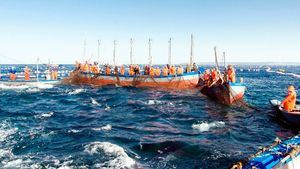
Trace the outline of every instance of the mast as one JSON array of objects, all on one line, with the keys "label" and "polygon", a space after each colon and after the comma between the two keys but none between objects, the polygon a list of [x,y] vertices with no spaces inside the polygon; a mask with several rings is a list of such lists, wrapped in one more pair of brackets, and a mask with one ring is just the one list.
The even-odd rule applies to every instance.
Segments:
[{"label": "mast", "polygon": [[148,57],[149,65],[152,66],[152,58],[151,49],[151,45],[152,39],[149,38],[148,44],[149,46],[149,56]]},{"label": "mast", "polygon": [[133,40],[131,37],[130,42],[130,63],[132,66],[133,62]]},{"label": "mast", "polygon": [[224,70],[226,67],[226,63],[225,56],[225,52],[223,52],[223,62]]},{"label": "mast", "polygon": [[215,66],[218,71],[219,69],[219,67],[217,55],[216,46],[214,47],[215,61]]},{"label": "mast", "polygon": [[191,45],[190,58],[190,65],[192,65],[194,61],[194,50],[193,52],[194,45],[193,34],[191,34]]},{"label": "mast", "polygon": [[168,63],[170,66],[172,62],[171,61],[171,37],[169,40],[169,49],[168,53],[169,55],[168,59]]},{"label": "mast", "polygon": [[84,39],[83,50],[83,58],[86,59],[86,45],[87,47],[86,39]]},{"label": "mast", "polygon": [[113,57],[113,65],[116,66],[116,40],[114,40],[114,44]]},{"label": "mast", "polygon": [[37,57],[37,61],[36,70],[37,82],[39,81],[39,75],[38,77],[39,71],[39,57]]},{"label": "mast", "polygon": [[97,55],[98,59],[97,59],[99,62],[100,63],[99,59],[100,61],[100,48],[101,40],[96,41],[98,42],[97,45]]}]

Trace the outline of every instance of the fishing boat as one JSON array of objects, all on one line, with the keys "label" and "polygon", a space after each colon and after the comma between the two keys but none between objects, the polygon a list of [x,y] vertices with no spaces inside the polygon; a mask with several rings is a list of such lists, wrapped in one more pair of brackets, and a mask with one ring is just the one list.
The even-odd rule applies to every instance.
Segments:
[{"label": "fishing boat", "polygon": [[130,86],[135,87],[148,87],[155,88],[178,89],[189,89],[196,88],[198,81],[199,77],[199,73],[197,72],[184,73],[183,75],[175,75],[161,76],[157,76],[153,77],[149,75],[137,75],[131,76],[127,74],[123,75],[118,74],[114,75],[107,75],[100,73],[96,74],[92,73],[87,73],[78,71],[72,73],[69,77],[64,80],[63,83],[81,85],[91,85],[96,86],[113,85],[126,87]]},{"label": "fishing boat", "polygon": [[[136,87],[156,88],[173,89],[189,89],[196,88],[199,79],[199,75],[198,71],[186,72],[182,74],[176,74],[172,75],[170,74],[165,76],[161,75],[152,76],[147,73],[140,71],[134,75],[129,75],[128,70],[123,74],[117,71],[111,72],[108,74],[103,71],[101,71],[98,73],[85,72],[78,70],[76,70],[71,73],[69,77],[64,79],[62,83],[68,84],[83,85],[102,86],[109,85],[113,85],[125,87],[129,86]],[[149,62],[147,66],[152,67],[151,40],[150,38],[148,42],[149,48],[149,53],[148,60]],[[193,35],[191,35],[191,46],[190,65],[194,64],[193,53]],[[113,60],[113,67],[116,67],[116,41],[114,41]],[[132,55],[132,46],[134,40],[130,39],[130,61],[131,65],[134,65]],[[169,51],[168,64],[172,66],[171,59],[171,37],[169,40]]]},{"label": "fishing boat", "polygon": [[284,117],[286,121],[293,125],[299,125],[300,123],[300,101],[298,100],[297,99],[296,106],[293,110],[289,112],[285,110],[280,106],[281,102],[277,100],[270,100],[270,103],[272,106],[279,114],[280,115]]},{"label": "fishing boat", "polygon": [[205,86],[201,88],[200,92],[205,95],[223,104],[231,105],[231,104],[235,103],[243,98],[246,88],[245,84],[243,83],[238,83],[226,82],[228,83],[216,84],[215,84],[211,86]]},{"label": "fishing boat", "polygon": [[[219,73],[220,78],[214,82],[210,84],[207,84],[203,78],[199,78],[199,81],[197,86],[200,88],[200,92],[216,101],[217,101],[223,104],[230,105],[242,100],[246,89],[246,87],[244,83],[240,82],[239,83],[235,82],[234,83],[227,80],[227,78],[222,77],[221,73]],[[219,70],[219,66],[217,56],[216,47],[214,48],[215,56],[215,66],[218,72],[220,72]],[[225,54],[223,51],[223,65],[225,69]]]},{"label": "fishing boat", "polygon": [[270,146],[263,148],[260,151],[255,154],[248,157],[239,162],[234,164],[231,168],[232,169],[254,169],[252,168],[261,169],[293,169],[300,168],[300,139],[299,135],[294,137],[287,140],[283,141],[277,138]]}]

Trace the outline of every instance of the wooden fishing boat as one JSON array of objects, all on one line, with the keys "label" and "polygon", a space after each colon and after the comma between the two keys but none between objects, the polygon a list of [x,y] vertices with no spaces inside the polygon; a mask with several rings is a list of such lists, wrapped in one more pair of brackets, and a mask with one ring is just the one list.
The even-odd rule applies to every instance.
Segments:
[{"label": "wooden fishing boat", "polygon": [[244,83],[234,83],[228,82],[230,83],[223,83],[221,84],[217,83],[211,86],[204,85],[206,86],[202,87],[201,86],[200,92],[205,95],[221,103],[229,105],[234,103],[242,99],[243,99],[244,94],[246,89],[246,87]]},{"label": "wooden fishing boat", "polygon": [[99,73],[98,74],[90,73],[86,73],[78,71],[74,71],[69,77],[63,80],[63,83],[67,84],[86,85],[100,86],[111,85],[123,86],[144,87],[156,88],[177,89],[189,89],[196,88],[198,81],[199,77],[199,73],[197,72],[185,73],[182,75],[157,76],[153,77],[149,75],[137,75],[131,76],[127,74],[123,75],[117,74],[107,75]]},{"label": "wooden fishing boat", "polygon": [[300,123],[300,101],[298,100],[296,104],[297,104],[295,108],[294,110],[293,108],[293,110],[289,112],[285,110],[280,106],[281,102],[277,100],[270,100],[270,103],[273,107],[280,115],[284,117],[286,121],[293,125],[299,125]]},{"label": "wooden fishing boat", "polygon": [[280,139],[275,139],[274,143],[267,147],[263,148],[258,152],[256,154],[252,155],[249,157],[242,160],[242,161],[235,164],[230,168],[233,169],[251,169],[255,168],[260,169],[293,169],[300,168],[300,139],[299,135],[284,141],[278,140]]}]

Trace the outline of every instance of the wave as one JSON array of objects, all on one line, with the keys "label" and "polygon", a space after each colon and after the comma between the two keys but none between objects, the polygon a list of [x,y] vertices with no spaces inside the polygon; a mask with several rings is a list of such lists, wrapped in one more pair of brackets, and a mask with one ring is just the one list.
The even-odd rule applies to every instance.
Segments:
[{"label": "wave", "polygon": [[92,130],[97,131],[102,131],[100,130],[105,131],[109,131],[113,128],[112,127],[110,124],[106,124],[108,125],[102,127],[96,128],[92,128]]},{"label": "wave", "polygon": [[0,89],[9,90],[21,90],[29,88],[31,86],[23,85],[10,85],[0,84]]},{"label": "wave", "polygon": [[18,128],[14,128],[9,125],[6,121],[5,121],[1,123],[0,126],[0,142],[6,141],[7,137],[8,139],[9,137],[17,132]]},{"label": "wave", "polygon": [[149,100],[144,103],[147,105],[154,105],[163,104],[163,101],[155,100]]},{"label": "wave", "polygon": [[99,106],[100,105],[95,99],[91,97],[90,99],[91,99],[92,104]]},{"label": "wave", "polygon": [[202,122],[197,124],[193,124],[192,127],[192,128],[200,131],[201,132],[209,131],[212,128],[220,128],[225,127],[225,122],[220,121],[217,121],[209,123],[205,122]]},{"label": "wave", "polygon": [[70,95],[75,95],[80,93],[84,91],[83,89],[75,89],[75,90],[68,93]]},{"label": "wave", "polygon": [[123,148],[115,144],[113,144],[109,142],[93,142],[84,146],[84,152],[86,152],[90,155],[96,155],[103,156],[103,154],[109,158],[103,163],[99,164],[97,164],[94,166],[97,168],[133,168],[137,165],[135,161],[136,160],[134,160],[128,156]]},{"label": "wave", "polygon": [[35,115],[35,118],[47,118],[51,117],[54,113],[55,112],[46,112],[48,113],[44,113],[37,115]]}]

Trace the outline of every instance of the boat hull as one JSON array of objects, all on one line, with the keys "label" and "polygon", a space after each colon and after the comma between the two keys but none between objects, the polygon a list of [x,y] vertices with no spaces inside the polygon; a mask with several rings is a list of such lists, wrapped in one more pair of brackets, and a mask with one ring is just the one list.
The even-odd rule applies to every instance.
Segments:
[{"label": "boat hull", "polygon": [[234,103],[242,99],[243,99],[244,94],[246,89],[245,85],[242,83],[226,83],[224,84],[216,84],[212,86],[205,86],[200,89],[201,93],[215,100],[224,104],[228,104],[229,105]]},{"label": "boat hull", "polygon": [[73,72],[70,77],[64,80],[64,83],[82,85],[104,86],[107,85],[129,86],[138,87],[161,88],[174,89],[188,89],[195,88],[198,82],[199,77],[199,73],[191,73],[183,75],[173,76],[168,76],[164,77],[162,76],[156,77],[152,77],[148,75],[138,75],[134,76],[120,75],[111,75],[95,74],[89,73]]},{"label": "boat hull", "polygon": [[[275,168],[284,169],[291,169],[300,168],[300,155],[299,151],[297,147],[300,146],[300,136],[296,136],[292,138],[282,142],[278,142],[267,148],[263,151],[255,155],[254,157],[247,160],[245,165],[240,168],[244,169],[260,168],[271,169]],[[289,155],[287,154],[292,154],[293,158]]]},{"label": "boat hull", "polygon": [[58,84],[61,82],[58,80],[43,80],[39,81],[0,81],[0,84],[8,86],[18,86],[23,85],[32,86],[36,86],[38,84]]},{"label": "boat hull", "polygon": [[281,102],[277,100],[270,100],[270,103],[273,107],[279,114],[280,116],[284,117],[284,118],[289,124],[297,126],[300,125],[300,105],[298,100],[297,103],[296,107],[293,111],[289,112],[285,110],[281,107],[280,108],[280,104]]}]

